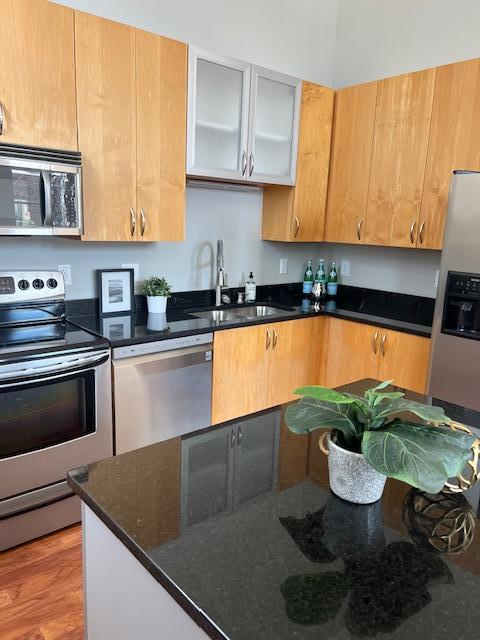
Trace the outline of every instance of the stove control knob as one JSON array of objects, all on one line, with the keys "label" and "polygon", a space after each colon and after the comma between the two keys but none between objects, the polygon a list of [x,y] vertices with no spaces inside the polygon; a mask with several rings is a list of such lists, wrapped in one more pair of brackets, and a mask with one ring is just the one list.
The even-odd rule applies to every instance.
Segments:
[{"label": "stove control knob", "polygon": [[47,284],[48,288],[53,289],[55,289],[58,285],[57,279],[51,278],[47,280]]},{"label": "stove control knob", "polygon": [[28,289],[30,285],[28,281],[25,279],[21,279],[18,283],[18,288],[22,290],[26,290]]},{"label": "stove control knob", "polygon": [[32,284],[33,288],[39,290],[43,289],[44,287],[44,281],[40,279],[35,279]]}]

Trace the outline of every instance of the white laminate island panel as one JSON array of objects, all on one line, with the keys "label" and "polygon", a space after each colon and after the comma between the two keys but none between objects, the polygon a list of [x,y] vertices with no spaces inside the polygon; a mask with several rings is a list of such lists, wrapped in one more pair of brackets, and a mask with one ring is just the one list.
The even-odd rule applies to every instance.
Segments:
[{"label": "white laminate island panel", "polygon": [[89,507],[82,503],[85,615],[86,640],[206,640],[210,638],[175,601],[168,593],[94,513]]}]

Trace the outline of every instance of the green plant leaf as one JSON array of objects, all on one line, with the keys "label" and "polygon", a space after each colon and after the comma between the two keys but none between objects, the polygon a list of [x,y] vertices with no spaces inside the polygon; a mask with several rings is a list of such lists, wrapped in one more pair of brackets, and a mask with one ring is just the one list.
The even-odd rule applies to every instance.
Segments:
[{"label": "green plant leaf", "polygon": [[352,404],[354,399],[350,396],[325,387],[319,386],[307,386],[305,387],[301,387],[293,392],[297,395],[308,396],[322,401],[337,404]]},{"label": "green plant leaf", "polygon": [[405,482],[429,493],[438,493],[443,487],[447,479],[459,473],[463,468],[470,456],[470,449],[475,438],[462,432],[455,432],[449,429],[399,421],[392,423],[382,430],[365,432],[362,441],[362,451],[368,461],[376,470],[385,475]]},{"label": "green plant leaf", "polygon": [[386,399],[393,400],[397,399],[402,398],[404,397],[404,393],[400,392],[378,392],[380,393],[375,393],[374,407],[375,406],[376,406],[381,402]]},{"label": "green plant leaf", "polygon": [[375,421],[380,420],[388,420],[397,414],[406,412],[411,413],[419,417],[428,422],[439,424],[448,424],[453,421],[447,417],[442,407],[431,405],[427,405],[411,400],[403,398],[397,398],[388,403],[383,403],[375,408],[372,416]]},{"label": "green plant leaf", "polygon": [[355,418],[352,414],[350,405],[338,405],[318,400],[308,396],[303,398],[295,404],[290,405],[287,409],[285,418],[288,427],[292,432],[302,434],[310,432],[320,428],[334,429],[342,432],[345,438],[347,444],[357,439],[358,435]]}]

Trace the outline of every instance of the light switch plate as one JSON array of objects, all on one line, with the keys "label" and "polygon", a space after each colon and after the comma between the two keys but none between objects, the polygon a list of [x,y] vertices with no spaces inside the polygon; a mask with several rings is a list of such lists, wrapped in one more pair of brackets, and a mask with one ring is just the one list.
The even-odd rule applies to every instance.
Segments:
[{"label": "light switch plate", "polygon": [[343,260],[342,258],[341,262],[340,275],[343,276],[350,276],[350,260]]},{"label": "light switch plate", "polygon": [[287,274],[288,272],[288,260],[287,258],[283,258],[281,259],[280,260],[280,264],[279,273],[282,274]]},{"label": "light switch plate", "polygon": [[64,276],[64,282],[65,286],[70,286],[72,283],[72,276],[71,265],[59,265],[58,267],[58,271],[62,272]]}]

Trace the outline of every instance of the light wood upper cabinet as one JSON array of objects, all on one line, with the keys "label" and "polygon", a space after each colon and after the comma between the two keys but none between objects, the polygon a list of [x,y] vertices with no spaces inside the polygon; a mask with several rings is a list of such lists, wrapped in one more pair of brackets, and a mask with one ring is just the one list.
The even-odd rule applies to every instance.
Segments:
[{"label": "light wood upper cabinet", "polygon": [[135,235],[136,181],[136,118],[135,55],[135,30],[130,27],[85,13],[76,12],[75,21],[76,43],[76,63],[79,147],[82,151],[83,173],[84,240],[131,240]]},{"label": "light wood upper cabinet", "polygon": [[303,242],[324,240],[325,215],[330,152],[334,92],[330,89],[304,81],[302,85],[302,92],[298,149],[296,183],[295,187],[269,185],[264,188],[263,205],[262,239],[267,240]]},{"label": "light wood upper cabinet", "polygon": [[480,170],[480,127],[478,126],[480,118],[480,59],[437,67],[429,145],[420,218],[419,248],[442,249],[450,181],[454,169]]},{"label": "light wood upper cabinet", "polygon": [[424,71],[407,74],[380,81],[378,86],[369,191],[365,229],[365,243],[372,244],[405,247],[416,247],[429,136],[435,77],[435,68]]},{"label": "light wood upper cabinet", "polygon": [[311,384],[320,384],[323,380],[323,331],[325,318],[307,318],[220,331],[214,334],[213,388],[212,393],[212,422],[216,424],[284,403],[295,399],[293,392],[298,387]]},{"label": "light wood upper cabinet", "polygon": [[182,240],[184,236],[184,223],[186,112],[186,45],[78,11],[75,19],[79,143],[83,159],[84,240],[127,240]]},{"label": "light wood upper cabinet", "polygon": [[427,338],[374,326],[333,318],[329,318],[328,347],[326,363],[326,387],[336,387],[365,378],[384,380],[393,380],[394,384],[423,394],[426,388],[431,340]]},{"label": "light wood upper cabinet", "polygon": [[378,83],[369,83],[343,89],[337,92],[335,98],[335,109],[330,170],[326,231],[325,240],[330,242],[363,243],[367,206],[374,127]]},{"label": "light wood upper cabinet", "polygon": [[182,43],[138,30],[136,34],[136,87],[137,129],[136,133],[137,151],[137,214],[138,218],[137,239],[147,241],[151,240],[174,241],[183,240],[185,235],[185,171],[187,64],[187,46]]},{"label": "light wood upper cabinet", "polygon": [[77,149],[77,134],[75,104],[74,25],[73,10],[42,0],[2,0],[0,22],[0,106],[3,116],[3,126],[0,135],[0,142],[63,149]]},{"label": "light wood upper cabinet", "polygon": [[379,380],[393,380],[395,385],[421,393],[425,393],[427,381],[431,339],[428,338],[390,330],[382,330],[379,347],[379,367],[377,376]]}]

